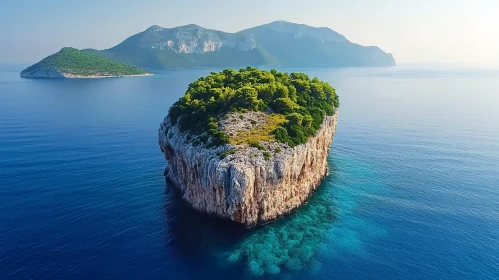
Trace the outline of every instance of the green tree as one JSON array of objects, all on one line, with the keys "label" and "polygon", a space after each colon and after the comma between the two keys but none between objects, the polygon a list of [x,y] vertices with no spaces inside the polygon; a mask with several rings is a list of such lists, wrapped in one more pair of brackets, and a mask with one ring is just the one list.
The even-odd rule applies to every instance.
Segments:
[{"label": "green tree", "polygon": [[301,114],[297,113],[292,113],[286,116],[286,120],[288,120],[288,123],[292,125],[302,125],[304,118]]},{"label": "green tree", "polygon": [[291,113],[299,108],[300,107],[289,98],[288,97],[284,98],[279,98],[273,101],[272,107],[274,110],[276,112],[284,114],[288,114]]},{"label": "green tree", "polygon": [[193,137],[193,143],[210,143],[207,145],[220,145],[227,142],[227,137],[219,128],[219,121],[226,113],[238,111],[266,111],[270,109],[286,119],[274,132],[274,136],[277,141],[287,143],[291,146],[303,143],[319,129],[326,115],[332,115],[339,104],[339,99],[334,89],[327,83],[315,78],[311,80],[305,73],[283,73],[276,70],[264,71],[252,67],[248,67],[237,71],[228,69],[218,73],[212,73],[195,81],[189,85],[186,94],[175,103],[170,110],[169,114],[172,124],[178,124],[182,131],[187,131],[198,137]]}]

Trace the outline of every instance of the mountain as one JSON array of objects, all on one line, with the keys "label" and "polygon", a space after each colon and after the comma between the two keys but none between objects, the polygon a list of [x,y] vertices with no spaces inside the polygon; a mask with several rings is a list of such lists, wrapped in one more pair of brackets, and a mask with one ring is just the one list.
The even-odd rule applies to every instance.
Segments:
[{"label": "mountain", "polygon": [[94,54],[140,67],[157,69],[183,67],[223,67],[230,66],[263,65],[271,63],[273,58],[268,58],[261,52],[251,34],[241,33],[229,33],[207,29],[193,24],[174,28],[164,28],[157,26],[153,26],[142,32],[128,38],[118,45],[103,51],[85,50]]},{"label": "mountain", "polygon": [[395,62],[393,56],[384,52],[379,47],[366,47],[351,42],[342,35],[328,28],[323,27],[317,28],[301,24],[296,24],[283,21],[279,21],[241,31],[240,33],[251,35],[257,43],[258,48],[263,50],[272,55],[279,65],[295,67],[341,67],[364,66],[394,66]]},{"label": "mountain", "polygon": [[351,42],[342,35],[328,28],[323,27],[319,28],[282,21],[278,21],[234,33],[230,33],[204,28],[194,24],[172,28],[163,28],[156,25],[130,37],[116,46],[102,51],[88,49],[87,52],[139,67],[157,69],[183,67],[234,67],[251,65],[256,66],[317,67],[383,66],[391,66],[396,65],[393,56],[384,52],[379,47],[366,47]]},{"label": "mountain", "polygon": [[113,77],[137,75],[144,75],[148,74],[144,70],[117,62],[83,51],[73,48],[65,47],[58,52],[45,58],[39,62],[27,68],[20,73],[21,77],[28,78],[86,78]]},{"label": "mountain", "polygon": [[[113,75],[91,65],[97,65],[95,56],[107,59],[104,64],[109,65],[109,60],[124,64],[147,69],[158,69],[188,67],[226,67],[259,66],[310,67],[348,67],[395,66],[395,61],[393,56],[374,46],[366,47],[351,42],[342,35],[328,28],[323,27],[319,28],[282,21],[277,21],[271,23],[232,33],[208,29],[193,24],[172,28],[165,28],[155,25],[143,31],[128,38],[121,43],[111,48],[103,50],[87,49],[82,51],[92,56],[87,57],[91,60],[85,65],[80,64],[71,70],[78,68],[85,69],[83,73],[103,73]],[[82,64],[83,58],[77,62]]]}]

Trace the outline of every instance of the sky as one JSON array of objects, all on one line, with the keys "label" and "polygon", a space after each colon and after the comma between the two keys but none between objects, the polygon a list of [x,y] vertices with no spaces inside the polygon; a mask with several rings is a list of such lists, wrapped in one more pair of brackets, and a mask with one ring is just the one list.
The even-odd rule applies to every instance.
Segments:
[{"label": "sky", "polygon": [[328,27],[346,36],[350,41],[363,45],[378,46],[387,52],[392,53],[398,63],[429,63],[499,65],[499,0],[309,0],[174,0],[31,0],[13,1],[3,0],[0,4],[0,63],[32,64],[65,46],[102,49],[112,47],[132,35],[142,31],[152,25],[171,27],[194,23],[207,28],[233,32],[278,20],[282,20],[319,27]]}]

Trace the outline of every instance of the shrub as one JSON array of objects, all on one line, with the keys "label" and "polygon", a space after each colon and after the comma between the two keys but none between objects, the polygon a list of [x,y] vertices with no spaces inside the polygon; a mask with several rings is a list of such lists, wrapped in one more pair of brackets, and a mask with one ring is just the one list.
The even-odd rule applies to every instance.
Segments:
[{"label": "shrub", "polygon": [[271,156],[272,155],[268,152],[267,151],[263,152],[263,155],[265,160],[269,160]]},{"label": "shrub", "polygon": [[301,124],[305,127],[311,127],[312,121],[313,123],[313,119],[310,115],[307,115],[303,116],[303,119]]},{"label": "shrub", "polygon": [[289,124],[294,125],[302,125],[302,122],[304,118],[301,114],[297,113],[292,113],[288,115],[287,114],[286,119],[287,119]]},{"label": "shrub", "polygon": [[291,113],[296,110],[300,107],[293,101],[289,98],[287,97],[283,97],[285,98],[279,98],[275,100],[272,104],[272,109],[276,112],[284,114],[288,114]]},{"label": "shrub", "polygon": [[294,142],[293,141],[290,137],[286,128],[282,127],[278,127],[275,131],[274,129],[274,133],[276,140],[280,142],[287,143],[292,147],[294,146]]},{"label": "shrub", "polygon": [[232,154],[234,154],[236,151],[233,149],[231,149],[231,150],[223,152],[219,154],[219,157],[221,160]]},{"label": "shrub", "polygon": [[307,139],[307,135],[306,131],[302,126],[297,124],[293,124],[286,127],[288,134],[295,144],[298,144],[305,143]]},{"label": "shrub", "polygon": [[258,150],[262,150],[266,149],[258,142],[256,141],[252,141],[252,140],[248,143],[250,147],[254,147],[258,149]]}]

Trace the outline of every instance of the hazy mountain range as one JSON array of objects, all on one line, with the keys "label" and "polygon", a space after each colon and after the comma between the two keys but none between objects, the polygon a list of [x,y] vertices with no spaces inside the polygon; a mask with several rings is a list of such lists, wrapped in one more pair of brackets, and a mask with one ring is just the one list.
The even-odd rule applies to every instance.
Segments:
[{"label": "hazy mountain range", "polygon": [[232,33],[208,29],[193,24],[172,28],[163,28],[159,26],[152,26],[144,31],[129,37],[121,43],[111,48],[103,50],[87,49],[85,51],[116,61],[142,68],[151,69],[157,69],[183,67],[234,67],[251,65],[257,66],[312,67],[394,66],[396,64],[392,55],[374,46],[362,46],[351,42],[342,35],[328,28],[322,27],[318,28],[305,25],[281,21],[271,23]]}]

